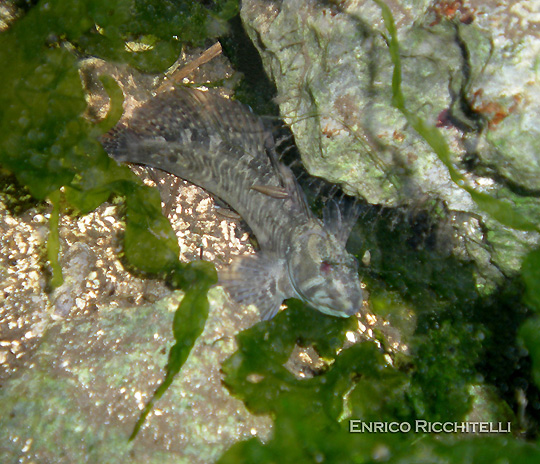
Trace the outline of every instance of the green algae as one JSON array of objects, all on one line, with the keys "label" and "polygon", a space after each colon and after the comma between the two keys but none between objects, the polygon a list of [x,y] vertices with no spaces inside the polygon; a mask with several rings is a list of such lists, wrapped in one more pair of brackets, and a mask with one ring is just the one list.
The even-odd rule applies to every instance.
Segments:
[{"label": "green algae", "polygon": [[[216,32],[223,32],[226,19],[235,14],[236,2],[215,2],[210,10],[198,3],[145,2],[141,1],[87,2],[72,0],[59,0],[51,2],[40,2],[12,24],[0,37],[2,62],[10,64],[0,78],[3,91],[1,98],[3,111],[0,126],[3,137],[0,154],[0,163],[16,175],[19,181],[28,187],[35,198],[44,199],[64,185],[71,190],[67,197],[68,203],[83,212],[88,212],[112,195],[130,193],[139,197],[128,206],[128,215],[155,209],[156,195],[146,201],[144,190],[134,193],[143,186],[125,168],[113,166],[95,138],[112,127],[120,116],[122,106],[118,88],[109,81],[103,82],[111,98],[111,111],[106,119],[96,126],[84,118],[86,104],[78,70],[76,54],[92,54],[105,58],[115,57],[129,63],[130,52],[126,51],[126,43],[144,38],[153,30],[158,35],[153,45],[162,43],[175,44],[176,54],[168,56],[158,47],[150,47],[139,53],[145,56],[155,56],[161,65],[138,66],[145,71],[162,71],[177,58],[181,45],[186,42],[198,43]],[[174,11],[173,16],[161,15],[162,11]],[[120,178],[126,181],[121,185],[117,184]]]},{"label": "green algae", "polygon": [[[188,264],[189,271],[184,268],[179,268],[176,272],[181,280],[185,280],[185,274],[191,271],[195,273],[197,277],[193,279],[193,283],[188,286],[185,294],[175,313],[172,326],[175,343],[169,351],[168,360],[166,367],[166,376],[144,408],[130,436],[130,441],[135,438],[146,418],[151,411],[156,401],[160,399],[170,386],[186,361],[196,341],[203,332],[209,311],[209,303],[207,295],[209,288],[217,282],[217,277],[215,269],[211,264],[202,262]],[[184,285],[176,285],[180,288]]]},{"label": "green algae", "polygon": [[530,252],[524,260],[522,264],[522,274],[526,289],[526,301],[530,307],[532,307],[538,314],[540,311],[540,290],[537,283],[540,282],[540,250],[537,249]]},{"label": "green algae", "polygon": [[[475,354],[480,344],[458,325],[446,323],[416,340],[413,355],[394,366],[388,362],[380,348],[373,342],[365,342],[340,351],[336,349],[344,336],[335,333],[336,325],[343,331],[349,328],[346,321],[325,320],[325,316],[308,315],[315,323],[309,334],[303,333],[299,322],[308,316],[296,300],[287,311],[276,316],[276,323],[263,323],[238,335],[239,350],[224,364],[225,383],[253,412],[271,414],[275,418],[272,438],[264,443],[254,438],[234,445],[217,461],[222,464],[236,462],[269,463],[284,459],[288,462],[387,462],[394,463],[434,462],[462,462],[464,455],[470,456],[471,462],[487,462],[494,457],[490,446],[498,446],[497,455],[533,462],[540,454],[537,445],[513,438],[501,437],[462,438],[457,435],[433,435],[414,431],[416,420],[461,422],[471,410],[475,411],[474,420],[492,421],[513,420],[508,408],[498,397],[483,394],[490,389],[475,385]],[[328,329],[334,329],[330,335],[336,344],[324,348],[327,366],[311,378],[298,379],[282,366],[296,341],[302,345],[314,344]],[[349,419],[387,423],[395,422],[410,424],[412,432],[396,433],[349,433]],[[474,405],[483,402],[483,409]]]},{"label": "green algae", "polygon": [[530,252],[525,259],[522,266],[522,277],[526,288],[525,299],[526,303],[534,310],[535,316],[526,321],[521,327],[519,333],[520,339],[530,354],[532,361],[532,369],[534,381],[540,387],[540,288],[538,284],[540,281],[540,248]]},{"label": "green algae", "polygon": [[88,213],[113,196],[125,197],[126,230],[124,236],[124,254],[129,265],[143,273],[169,275],[172,282],[186,291],[186,296],[179,306],[173,329],[177,343],[170,352],[166,381],[156,394],[156,398],[162,394],[179,370],[204,326],[208,311],[207,291],[217,278],[212,265],[182,265],[178,262],[179,248],[175,234],[161,210],[161,202],[158,192],[145,186],[127,167],[118,165],[108,157],[98,142],[98,138],[116,124],[122,112],[121,90],[106,77],[103,83],[111,98],[111,110],[106,118],[96,125],[85,117],[86,103],[78,67],[78,57],[90,55],[127,63],[145,72],[162,72],[176,60],[184,43],[199,44],[226,31],[226,21],[237,13],[238,1],[230,0],[203,3],[186,1],[181,2],[132,0],[99,1],[55,0],[37,3],[12,22],[7,30],[0,35],[0,61],[9,64],[1,74],[0,117],[0,165],[15,175],[36,199],[49,199],[53,205],[47,249],[47,256],[53,272],[51,287],[57,287],[63,281],[57,255],[60,251],[58,224],[61,208],[71,208],[82,213]]}]

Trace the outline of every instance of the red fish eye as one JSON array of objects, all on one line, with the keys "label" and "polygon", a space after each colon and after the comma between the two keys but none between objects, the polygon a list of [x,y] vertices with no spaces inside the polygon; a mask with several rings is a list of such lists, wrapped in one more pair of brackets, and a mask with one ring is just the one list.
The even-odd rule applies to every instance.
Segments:
[{"label": "red fish eye", "polygon": [[325,274],[328,274],[332,269],[332,264],[326,261],[323,261],[320,266],[320,271]]}]

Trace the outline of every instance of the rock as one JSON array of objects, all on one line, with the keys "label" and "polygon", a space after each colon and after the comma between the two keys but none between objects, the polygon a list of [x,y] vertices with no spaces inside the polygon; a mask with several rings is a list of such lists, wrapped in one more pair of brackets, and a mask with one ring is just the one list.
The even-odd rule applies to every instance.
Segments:
[{"label": "rock", "polygon": [[79,463],[88,462],[111,462],[126,459],[130,462],[167,463],[179,462],[204,463],[212,462],[234,441],[255,435],[268,433],[269,419],[250,415],[241,402],[231,397],[221,382],[220,363],[236,349],[233,335],[237,329],[231,322],[239,318],[229,306],[221,288],[210,291],[210,320],[178,378],[161,400],[157,402],[137,438],[132,442],[127,441],[141,410],[163,378],[168,349],[172,341],[171,327],[174,310],[183,295],[176,292],[154,304],[129,308],[109,306],[92,315],[72,319],[68,325],[63,319],[50,325],[29,363],[6,381],[0,391],[0,437],[3,443],[0,455],[1,462],[12,462],[16,455],[39,462]]},{"label": "rock", "polygon": [[[458,252],[475,260],[481,275],[490,275],[478,286],[493,288],[504,276],[518,272],[522,256],[538,243],[538,233],[516,231],[495,221],[479,208],[467,191],[451,179],[448,168],[392,104],[392,75],[394,67],[390,57],[381,10],[373,0],[329,2],[283,0],[279,1],[246,0],[242,4],[241,16],[248,33],[260,52],[266,71],[276,83],[281,114],[293,131],[306,168],[312,174],[340,184],[347,193],[361,197],[371,204],[418,209],[430,199],[442,201],[452,216],[459,212],[465,221],[450,221],[464,243],[478,243],[471,255],[464,244]],[[398,32],[406,108],[432,126],[438,126],[450,148],[452,165],[475,190],[508,201],[516,212],[534,221],[540,216],[539,188],[540,184],[540,130],[536,123],[540,110],[538,78],[535,70],[540,40],[533,32],[534,24],[530,2],[437,2],[404,0],[386,2],[392,11]],[[470,218],[480,218],[480,228],[469,228]]]}]

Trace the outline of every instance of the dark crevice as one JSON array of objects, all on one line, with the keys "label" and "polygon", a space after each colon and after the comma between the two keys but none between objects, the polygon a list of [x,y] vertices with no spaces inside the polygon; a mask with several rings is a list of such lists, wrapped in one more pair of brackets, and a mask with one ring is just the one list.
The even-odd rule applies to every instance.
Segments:
[{"label": "dark crevice", "polygon": [[[458,24],[453,24],[455,31],[454,39],[460,51],[462,62],[461,72],[462,78],[458,94],[456,94],[450,90],[452,102],[448,114],[445,116],[449,123],[465,133],[472,132],[479,133],[485,128],[487,121],[485,117],[476,111],[474,109],[469,101],[468,96],[472,75],[472,69],[471,58],[468,46],[461,36]],[[455,111],[457,105],[457,111]]]},{"label": "dark crevice", "polygon": [[276,116],[280,113],[277,106],[273,100],[277,93],[275,86],[265,73],[261,58],[257,50],[249,38],[243,27],[240,17],[237,16],[229,21],[230,31],[228,35],[220,39],[224,53],[231,62],[235,70],[241,72],[243,77],[239,85],[235,90],[235,94],[237,99],[247,104],[258,114],[263,115]]}]

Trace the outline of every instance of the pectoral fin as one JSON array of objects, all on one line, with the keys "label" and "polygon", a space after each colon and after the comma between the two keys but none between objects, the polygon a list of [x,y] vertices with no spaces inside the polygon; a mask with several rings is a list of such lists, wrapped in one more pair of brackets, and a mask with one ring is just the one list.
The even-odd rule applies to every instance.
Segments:
[{"label": "pectoral fin", "polygon": [[287,291],[290,285],[287,280],[285,263],[283,259],[276,259],[263,253],[235,259],[230,266],[221,272],[219,276],[219,283],[226,288],[233,300],[244,305],[254,304],[258,309],[263,320],[271,319],[278,311],[284,299],[292,295]]},{"label": "pectoral fin", "polygon": [[289,197],[287,190],[282,187],[258,185],[251,186],[251,190],[254,190],[276,199],[284,199]]}]

